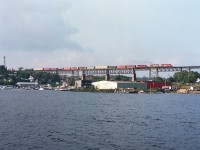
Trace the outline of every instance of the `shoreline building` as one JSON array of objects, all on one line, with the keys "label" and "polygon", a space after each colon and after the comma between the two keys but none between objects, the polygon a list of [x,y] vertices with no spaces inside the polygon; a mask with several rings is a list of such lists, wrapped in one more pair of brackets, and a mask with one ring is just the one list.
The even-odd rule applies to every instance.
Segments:
[{"label": "shoreline building", "polygon": [[97,89],[103,90],[107,90],[114,89],[112,90],[119,89],[135,89],[146,90],[147,88],[147,84],[143,82],[139,82],[125,81],[100,81],[96,82],[93,82],[92,85]]},{"label": "shoreline building", "polygon": [[26,87],[33,88],[38,88],[39,86],[38,82],[17,82],[16,85],[20,88],[28,88]]}]

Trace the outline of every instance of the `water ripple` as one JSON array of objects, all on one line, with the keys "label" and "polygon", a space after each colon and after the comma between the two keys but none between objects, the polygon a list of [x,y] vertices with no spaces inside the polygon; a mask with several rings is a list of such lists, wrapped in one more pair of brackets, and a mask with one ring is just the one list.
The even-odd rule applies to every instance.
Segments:
[{"label": "water ripple", "polygon": [[200,149],[200,122],[199,95],[161,94],[142,95],[121,94],[87,93],[78,93],[54,91],[0,91],[1,98],[0,102],[0,135],[0,150],[8,150],[34,149],[44,150],[63,150],[67,149],[74,150],[120,150],[124,149],[129,150],[135,149],[148,150],[181,150],[185,149],[196,150]]}]

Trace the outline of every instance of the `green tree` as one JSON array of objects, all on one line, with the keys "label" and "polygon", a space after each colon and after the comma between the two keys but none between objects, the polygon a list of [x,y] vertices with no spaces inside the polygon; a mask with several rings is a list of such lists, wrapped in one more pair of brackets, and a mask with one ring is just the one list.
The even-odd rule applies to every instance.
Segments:
[{"label": "green tree", "polygon": [[116,75],[118,76],[115,76],[114,80],[117,81],[129,81],[131,79],[129,77],[121,75]]},{"label": "green tree", "polygon": [[43,72],[36,72],[32,70],[24,70],[20,69],[15,75],[15,72],[13,71],[7,70],[4,66],[0,66],[0,84],[3,85],[11,84],[14,85],[18,82],[29,82],[29,77],[32,76],[33,76],[36,81],[37,79],[40,84],[47,84],[47,83],[51,84],[55,84],[56,82],[60,82],[60,76],[58,74],[54,74]]},{"label": "green tree", "polygon": [[173,75],[173,78],[175,82],[179,82],[190,83],[195,83],[198,77],[199,79],[200,75],[198,72],[188,71],[190,72],[186,71],[181,71],[183,72],[178,72]]},{"label": "green tree", "polygon": [[75,79],[73,78],[72,77],[69,81],[69,85],[72,86],[76,85],[75,84]]},{"label": "green tree", "polygon": [[166,80],[161,77],[155,77],[154,79],[153,77],[153,81],[162,82]]},{"label": "green tree", "polygon": [[0,66],[0,75],[3,75],[8,73],[8,70],[4,67],[6,66]]},{"label": "green tree", "polygon": [[105,80],[105,77],[103,76],[93,76],[93,80],[96,81],[100,81]]},{"label": "green tree", "polygon": [[167,80],[169,82],[174,82],[174,78],[170,76]]}]

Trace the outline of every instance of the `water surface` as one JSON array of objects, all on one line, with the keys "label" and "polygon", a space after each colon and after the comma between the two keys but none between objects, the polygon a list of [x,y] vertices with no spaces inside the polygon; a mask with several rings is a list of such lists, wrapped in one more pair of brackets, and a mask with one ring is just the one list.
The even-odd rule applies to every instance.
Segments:
[{"label": "water surface", "polygon": [[51,91],[2,91],[0,93],[0,150],[21,150],[25,149],[58,150],[66,149],[73,150],[133,150],[141,150],[200,150],[200,95],[186,94],[125,94],[113,93],[109,94],[101,93],[91,93]]}]

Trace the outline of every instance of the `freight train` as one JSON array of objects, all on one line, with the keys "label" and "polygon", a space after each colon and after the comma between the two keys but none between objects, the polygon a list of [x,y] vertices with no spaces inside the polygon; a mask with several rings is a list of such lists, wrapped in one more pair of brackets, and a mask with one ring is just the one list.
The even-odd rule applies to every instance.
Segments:
[{"label": "freight train", "polygon": [[34,68],[31,70],[38,71],[55,71],[59,70],[68,71],[85,70],[103,69],[140,69],[144,68],[145,69],[151,67],[151,68],[154,67],[165,67],[163,68],[170,67],[174,67],[170,64],[150,64],[152,65],[147,66],[149,65],[127,65],[111,66],[96,66],[80,67],[73,67],[57,68]]}]

